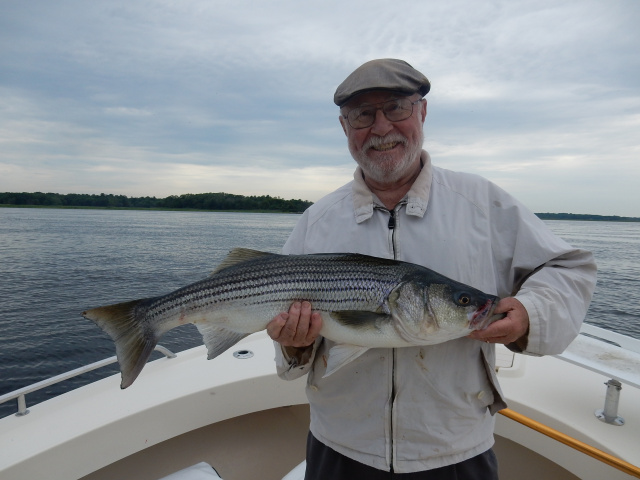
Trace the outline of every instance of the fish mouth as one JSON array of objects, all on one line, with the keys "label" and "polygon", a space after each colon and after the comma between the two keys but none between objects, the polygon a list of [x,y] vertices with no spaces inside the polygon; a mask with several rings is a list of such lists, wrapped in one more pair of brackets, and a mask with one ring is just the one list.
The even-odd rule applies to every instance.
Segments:
[{"label": "fish mouth", "polygon": [[469,325],[469,329],[474,330],[482,330],[495,321],[503,318],[507,315],[503,313],[494,315],[492,314],[499,299],[495,298],[489,298],[485,304],[477,309],[472,315]]}]

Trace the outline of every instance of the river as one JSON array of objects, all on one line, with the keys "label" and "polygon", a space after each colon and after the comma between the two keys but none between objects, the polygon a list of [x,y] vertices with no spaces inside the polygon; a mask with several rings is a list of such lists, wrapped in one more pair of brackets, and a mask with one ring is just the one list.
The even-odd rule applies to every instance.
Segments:
[{"label": "river", "polygon": [[[278,253],[300,215],[279,214],[113,210],[88,210],[0,208],[0,395],[49,377],[114,355],[113,343],[100,329],[79,315],[86,308],[122,300],[152,296],[178,288],[207,276],[231,248],[239,246]],[[591,250],[597,258],[599,270],[596,292],[587,317],[587,322],[640,339],[640,223],[546,221],[553,231],[573,245]],[[117,364],[29,395],[26,401],[33,404],[94,380],[117,372]],[[200,334],[191,324],[168,333],[160,343],[175,352],[201,344]],[[16,411],[15,401],[0,405],[0,417]]]}]

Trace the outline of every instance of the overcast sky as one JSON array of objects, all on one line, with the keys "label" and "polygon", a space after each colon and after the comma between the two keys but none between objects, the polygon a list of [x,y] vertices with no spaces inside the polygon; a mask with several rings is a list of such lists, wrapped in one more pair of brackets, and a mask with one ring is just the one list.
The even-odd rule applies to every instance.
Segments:
[{"label": "overcast sky", "polygon": [[425,146],[437,166],[484,175],[516,196],[535,212],[563,212],[640,217],[640,4],[638,0],[499,1],[357,0],[289,1],[201,0],[161,1],[143,0],[3,0],[0,9],[0,191],[38,191],[64,193],[103,193],[162,197],[187,193],[222,192],[315,200],[350,180],[354,168],[332,99],[335,88],[356,67],[372,58],[403,58],[427,76],[432,84],[425,127]]}]

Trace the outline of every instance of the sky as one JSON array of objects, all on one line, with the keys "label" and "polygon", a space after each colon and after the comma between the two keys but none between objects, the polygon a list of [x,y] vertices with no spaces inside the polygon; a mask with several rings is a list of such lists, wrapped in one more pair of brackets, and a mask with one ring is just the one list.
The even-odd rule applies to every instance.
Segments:
[{"label": "sky", "polygon": [[265,195],[314,201],[352,179],[354,167],[333,101],[334,90],[350,72],[369,59],[403,58],[431,80],[425,129],[425,148],[439,167],[482,175],[510,192],[534,212],[559,212],[640,217],[640,2],[636,0],[537,0],[533,1],[423,0],[271,0],[267,2],[239,0],[1,0],[0,13],[0,192],[105,193],[162,197],[189,193],[222,192],[244,195]]}]

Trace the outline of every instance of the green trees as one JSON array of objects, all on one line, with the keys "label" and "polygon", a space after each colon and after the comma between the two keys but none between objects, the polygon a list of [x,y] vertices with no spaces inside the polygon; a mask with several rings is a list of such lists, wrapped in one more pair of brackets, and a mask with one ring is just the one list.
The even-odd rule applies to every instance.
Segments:
[{"label": "green trees", "polygon": [[246,196],[224,193],[185,194],[178,196],[173,195],[165,198],[148,197],[129,197],[122,195],[104,194],[65,194],[36,192],[32,193],[19,193],[8,192],[0,194],[0,205],[32,206],[71,207],[133,208],[189,209],[202,210],[252,210],[286,212],[302,212],[313,203],[299,199],[291,200],[286,200],[279,197],[263,196]]},{"label": "green trees", "polygon": [[205,193],[203,194],[188,194],[177,196],[170,196],[159,201],[159,206],[163,208],[183,208],[203,210],[255,210],[289,212],[302,212],[313,203],[299,199],[293,200],[286,200],[279,197],[263,196],[246,196],[224,193]]}]

